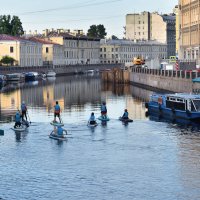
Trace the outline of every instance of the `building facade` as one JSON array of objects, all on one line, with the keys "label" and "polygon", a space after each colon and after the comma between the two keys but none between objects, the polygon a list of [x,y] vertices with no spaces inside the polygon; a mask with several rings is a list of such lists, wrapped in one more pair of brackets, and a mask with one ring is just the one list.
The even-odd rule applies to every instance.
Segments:
[{"label": "building facade", "polygon": [[200,65],[200,57],[199,53],[200,49],[200,19],[199,21],[200,15],[200,1],[198,0],[180,0],[179,2],[180,22],[180,48],[179,57],[182,59],[189,59],[193,60],[195,59]]},{"label": "building facade", "polygon": [[63,46],[64,56],[64,61],[65,65],[85,64],[96,64],[100,63],[100,39],[90,38],[86,36],[81,34],[72,35],[68,33],[62,32],[59,33],[57,32],[53,33],[48,34],[48,39],[53,42],[59,44]]},{"label": "building facade", "polygon": [[65,64],[64,55],[64,50],[63,45],[57,44],[47,40],[40,38],[34,37],[30,37],[29,40],[41,43],[42,45],[42,53],[43,65],[63,65]]},{"label": "building facade", "polygon": [[14,65],[21,66],[21,67],[28,66],[41,66],[43,65],[42,60],[42,46],[40,43],[31,41],[18,37],[11,36],[3,34],[1,35],[0,36],[0,59],[4,56],[8,56],[14,58],[15,60]]},{"label": "building facade", "polygon": [[169,57],[171,56],[175,56],[176,35],[175,30],[176,25],[175,21],[176,19],[175,14],[165,15],[159,15],[157,12],[153,13],[145,12],[140,13],[142,14],[130,14],[126,15],[126,39],[130,40],[145,41],[151,40],[155,40],[158,42],[167,44],[168,50],[167,56]]},{"label": "building facade", "polygon": [[140,57],[140,58],[152,60],[150,59],[160,59],[167,58],[167,45],[162,43],[159,43],[155,41],[144,41],[136,42],[129,40],[101,40],[100,53],[100,57],[101,63],[125,63],[125,64],[133,62],[134,58]]}]

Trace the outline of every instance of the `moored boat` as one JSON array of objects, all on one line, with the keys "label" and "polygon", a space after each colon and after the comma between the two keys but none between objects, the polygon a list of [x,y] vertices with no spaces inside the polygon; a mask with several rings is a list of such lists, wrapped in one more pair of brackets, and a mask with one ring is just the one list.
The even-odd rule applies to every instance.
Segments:
[{"label": "moored boat", "polygon": [[56,76],[56,72],[52,71],[48,71],[46,75],[46,77],[55,77]]},{"label": "moored boat", "polygon": [[159,116],[167,118],[176,119],[177,118],[190,120],[195,121],[200,121],[200,95],[192,94],[181,93],[177,93],[175,94],[152,94],[150,97],[150,101],[144,105],[146,106],[144,107],[148,108],[148,112],[152,114],[161,115]]},{"label": "moored boat", "polygon": [[24,80],[25,76],[24,74],[18,73],[15,73],[11,74],[7,74],[6,76],[6,80],[9,81],[20,81]]},{"label": "moored boat", "polygon": [[36,78],[35,74],[32,72],[29,72],[25,73],[25,80],[28,81],[34,81]]}]

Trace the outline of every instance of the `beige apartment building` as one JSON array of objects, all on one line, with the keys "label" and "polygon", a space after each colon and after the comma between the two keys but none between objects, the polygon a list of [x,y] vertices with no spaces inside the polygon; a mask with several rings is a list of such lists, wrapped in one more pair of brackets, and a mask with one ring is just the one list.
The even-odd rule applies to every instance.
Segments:
[{"label": "beige apartment building", "polygon": [[132,63],[134,59],[135,58],[139,57],[145,59],[151,60],[156,59],[160,59],[167,58],[167,45],[165,44],[154,41],[140,41],[136,42],[129,40],[103,40],[105,39],[101,40],[100,57],[101,63],[125,63],[126,65]]},{"label": "beige apartment building", "polygon": [[65,63],[64,56],[64,52],[63,45],[58,44],[44,39],[43,38],[31,37],[29,40],[41,43],[42,45],[42,55],[43,65],[64,65]]},{"label": "beige apartment building", "polygon": [[14,65],[17,65],[22,67],[27,66],[42,66],[42,46],[40,43],[31,41],[18,37],[2,34],[1,36],[0,34],[0,59],[4,56],[9,56],[15,59],[15,61]]},{"label": "beige apartment building", "polygon": [[127,40],[140,41],[156,40],[158,42],[162,43],[167,44],[167,57],[174,56],[175,56],[175,48],[176,42],[175,37],[176,39],[175,26],[175,18],[176,20],[175,14],[163,15],[161,15],[156,12],[152,13],[146,11],[141,13],[127,14],[126,17],[126,30],[125,34]]},{"label": "beige apartment building", "polygon": [[180,50],[179,57],[182,59],[193,59],[197,60],[198,63],[200,63],[200,57],[199,53],[200,43],[200,15],[200,0],[180,0],[179,2],[180,22],[180,28],[181,26],[180,35]]},{"label": "beige apartment building", "polygon": [[68,32],[59,31],[56,31],[48,33],[46,38],[51,41],[55,43],[59,44],[63,46],[64,56],[64,63],[65,65],[86,64],[96,64],[100,63],[100,57],[99,59],[100,53],[100,39],[94,38],[90,38],[82,34],[77,33],[72,35]]}]

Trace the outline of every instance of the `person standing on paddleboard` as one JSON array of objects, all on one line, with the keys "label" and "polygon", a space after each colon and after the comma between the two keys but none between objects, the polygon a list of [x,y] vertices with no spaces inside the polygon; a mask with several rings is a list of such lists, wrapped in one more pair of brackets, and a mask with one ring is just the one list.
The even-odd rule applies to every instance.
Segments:
[{"label": "person standing on paddleboard", "polygon": [[24,116],[27,122],[27,107],[24,101],[23,101],[21,105],[22,119],[23,122],[24,120]]},{"label": "person standing on paddleboard", "polygon": [[60,112],[61,110],[60,109],[60,105],[59,107],[58,101],[56,101],[56,105],[54,107],[54,122],[56,122],[56,117],[58,117],[61,124]]},{"label": "person standing on paddleboard", "polygon": [[19,111],[17,111],[15,115],[15,123],[14,128],[20,127],[21,125],[21,116]]},{"label": "person standing on paddleboard", "polygon": [[103,118],[106,118],[107,113],[107,109],[106,104],[104,101],[101,106],[101,114]]}]

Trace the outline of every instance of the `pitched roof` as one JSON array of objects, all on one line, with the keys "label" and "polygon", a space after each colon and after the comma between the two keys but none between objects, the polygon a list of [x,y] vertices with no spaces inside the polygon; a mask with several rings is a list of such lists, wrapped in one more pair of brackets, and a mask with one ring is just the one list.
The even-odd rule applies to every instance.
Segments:
[{"label": "pitched roof", "polygon": [[25,38],[16,36],[13,36],[5,34],[0,34],[0,41],[16,41],[23,42],[27,42],[32,43],[30,42],[35,43],[39,43],[36,41],[31,41]]},{"label": "pitched roof", "polygon": [[48,40],[42,39],[44,38],[30,37],[29,40],[31,41],[38,42],[44,44],[48,44],[57,45],[61,45],[59,44]]}]

